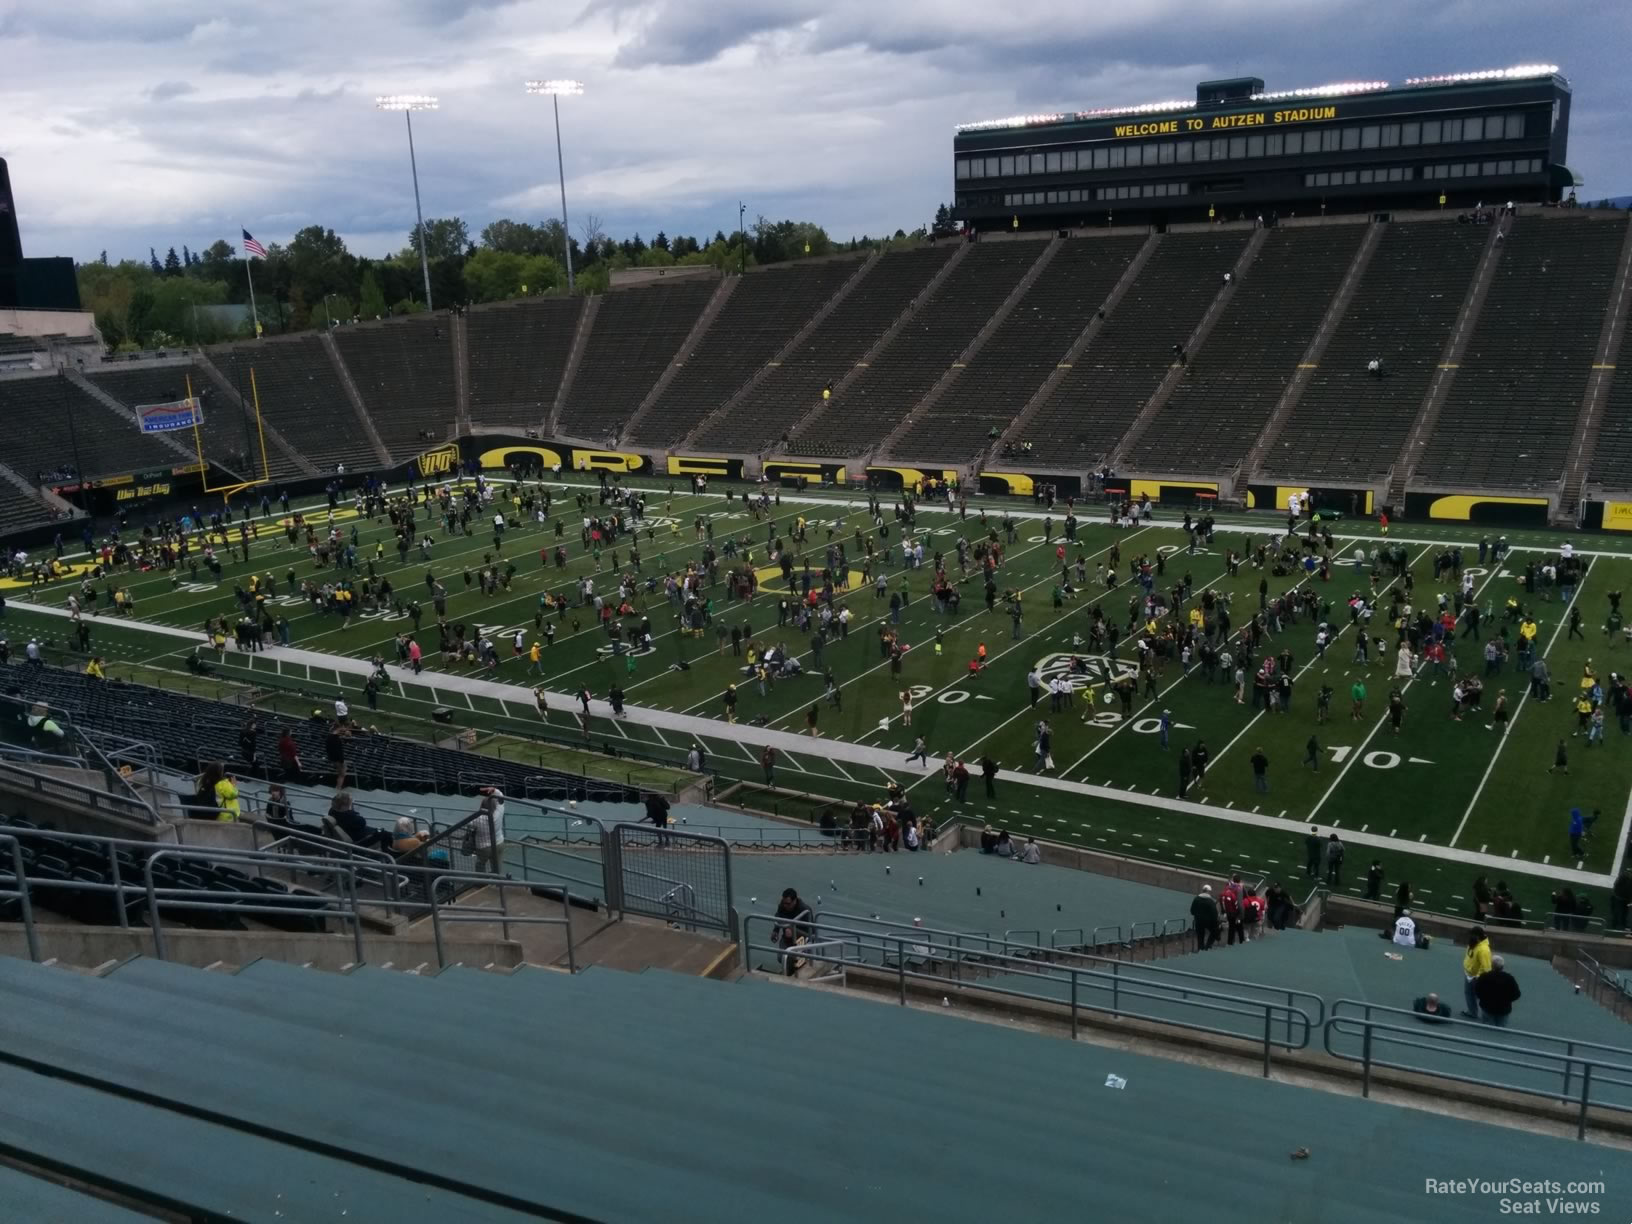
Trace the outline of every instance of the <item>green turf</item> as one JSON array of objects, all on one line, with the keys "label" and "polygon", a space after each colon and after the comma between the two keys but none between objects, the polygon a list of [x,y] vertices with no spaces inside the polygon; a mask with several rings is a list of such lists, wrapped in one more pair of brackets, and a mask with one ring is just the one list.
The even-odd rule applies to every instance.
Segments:
[{"label": "green turf", "polygon": [[[435,733],[429,707],[445,703],[461,725],[527,742],[541,735],[679,765],[694,738],[723,777],[758,779],[757,753],[737,743],[721,717],[724,685],[739,683],[739,716],[800,732],[815,702],[821,735],[907,753],[920,733],[934,754],[991,755],[1004,767],[998,803],[985,804],[977,777],[965,814],[1089,846],[1221,869],[1236,861],[1289,875],[1301,870],[1304,821],[1510,856],[1514,882],[1531,913],[1545,912],[1548,884],[1521,880],[1526,863],[1570,864],[1566,821],[1570,806],[1602,807],[1604,816],[1580,866],[1601,874],[1611,869],[1632,783],[1623,741],[1611,718],[1607,746],[1590,750],[1573,740],[1569,776],[1547,773],[1557,739],[1574,727],[1567,700],[1588,654],[1603,673],[1632,655],[1600,633],[1607,593],[1632,581],[1631,541],[1598,536],[1577,542],[1602,552],[1577,595],[1589,631],[1585,643],[1564,638],[1559,601],[1534,603],[1555,681],[1551,705],[1521,700],[1526,678],[1512,672],[1487,680],[1486,710],[1505,686],[1515,718],[1505,739],[1476,717],[1451,721],[1446,679],[1400,680],[1408,706],[1403,735],[1390,735],[1383,712],[1393,672],[1392,652],[1364,670],[1370,696],[1361,719],[1350,719],[1346,695],[1357,674],[1343,600],[1371,578],[1344,565],[1320,589],[1344,633],[1317,661],[1307,620],[1289,628],[1274,644],[1291,648],[1299,676],[1290,713],[1270,715],[1232,701],[1229,687],[1169,668],[1154,699],[1140,697],[1128,718],[1104,703],[1052,713],[1027,706],[1024,671],[1049,654],[1068,654],[1096,597],[1113,619],[1126,619],[1129,589],[1082,595],[1058,612],[1050,604],[1063,511],[1046,543],[1039,522],[1022,520],[997,584],[1024,589],[1025,636],[1016,642],[1003,609],[987,614],[973,570],[957,620],[936,617],[927,597],[929,570],[888,569],[890,590],[909,593],[899,632],[912,647],[898,677],[881,658],[875,630],[889,606],[864,587],[847,597],[856,616],[848,639],[827,644],[823,660],[842,684],[842,710],[822,702],[815,675],[779,683],[762,696],[715,637],[679,638],[662,593],[644,598],[656,649],[628,666],[600,652],[607,644],[588,611],[568,611],[538,678],[510,654],[509,632],[520,626],[531,642],[540,591],[567,592],[596,567],[579,546],[571,490],[558,509],[571,559],[565,570],[541,564],[538,549],[555,547],[554,526],[509,533],[497,560],[519,567],[511,590],[486,597],[463,579],[493,548],[491,537],[448,539],[437,526],[433,571],[450,589],[448,620],[483,626],[502,648],[498,681],[601,694],[620,682],[630,702],[712,720],[695,736],[597,718],[585,733],[572,710],[550,710],[541,721],[531,704],[442,690],[388,689],[371,718]],[[1288,825],[1264,830],[1166,810],[1033,788],[1013,776],[1030,770],[1036,717],[1052,718],[1056,775],[1147,796],[1176,794],[1179,749],[1203,739],[1214,756],[1206,780],[1187,797],[1221,809],[1285,818]],[[358,617],[347,627],[287,596],[287,576],[329,578],[278,533],[264,534],[252,547],[253,572],[273,575],[296,646],[395,662],[393,639],[407,621]],[[711,515],[716,546],[734,534],[764,567],[768,530],[733,502],[656,490],[639,540],[646,574],[696,554],[695,516]],[[162,574],[131,577],[139,618],[190,628],[235,609],[231,586],[252,568],[232,562],[215,589],[177,588]],[[228,653],[220,676],[254,684],[273,709],[346,690],[357,707],[359,677]],[[1260,570],[1225,574],[1224,549],[1258,541],[1225,521],[1210,553],[1170,553],[1160,587],[1189,570],[1195,587],[1229,595],[1237,627],[1257,609]],[[876,797],[891,774],[825,755],[819,741],[779,762],[779,786],[846,800]],[[93,648],[144,675],[178,668],[189,646],[99,617]],[[1433,581],[1429,559],[1444,543],[1463,542],[1474,566],[1478,540],[1498,533],[1466,526],[1396,524],[1394,538],[1408,541],[1418,605],[1452,584]],[[1172,524],[1119,532],[1086,507],[1078,541],[1090,578],[1113,544],[1124,558],[1182,541]],[[1472,873],[1439,859],[1389,854],[1390,880],[1409,876],[1432,908],[1463,910]],[[803,636],[777,626],[777,592],[768,585],[750,607],[716,593],[715,619],[809,657]],[[784,535],[798,512],[811,519],[808,548],[818,569],[832,520],[856,562],[855,531],[872,532],[861,506],[836,503],[830,508],[788,503],[774,515]],[[1555,533],[1505,532],[1516,550],[1504,568],[1477,576],[1481,605],[1501,608],[1529,549],[1556,549]],[[954,540],[980,524],[923,510],[926,555],[943,548],[955,570]],[[404,592],[423,598],[426,564],[388,552],[379,569]],[[939,782],[902,776],[919,806],[943,817],[957,810]],[[11,591],[14,622],[63,639],[65,623],[28,617],[19,598],[66,599],[62,585],[31,596]],[[1247,758],[1260,745],[1271,761],[1269,794],[1255,793]],[[343,530],[356,523],[365,560],[388,528],[341,513]],[[434,614],[424,601],[428,670],[465,673],[435,654]],[[1323,682],[1336,689],[1331,722],[1314,725],[1314,695]],[[1373,540],[1374,524],[1341,523],[1339,541]],[[1161,709],[1171,709],[1176,725],[1166,750],[1153,730]],[[1458,643],[1462,671],[1484,671],[1475,643]],[[898,691],[915,693],[913,727],[900,726]],[[991,665],[972,677],[965,664],[984,641]],[[1311,733],[1318,739],[1319,771],[1300,765]],[[1300,584],[1297,576],[1271,580],[1272,595]],[[596,589],[610,589],[610,553]],[[1350,854],[1350,875],[1364,873],[1360,854]]]}]

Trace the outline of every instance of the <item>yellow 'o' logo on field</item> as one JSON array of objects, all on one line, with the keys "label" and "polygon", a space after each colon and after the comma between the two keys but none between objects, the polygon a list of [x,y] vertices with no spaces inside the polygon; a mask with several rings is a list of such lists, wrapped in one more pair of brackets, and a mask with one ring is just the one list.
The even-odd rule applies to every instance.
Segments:
[{"label": "yellow 'o' logo on field", "polygon": [[[781,569],[776,566],[757,567],[755,573],[759,588],[766,591],[779,592],[789,590],[788,585],[784,582]],[[853,592],[861,590],[865,585],[864,577],[860,570],[850,569],[848,573],[849,590]],[[820,569],[811,569],[812,590],[821,590]],[[795,567],[793,579],[793,589],[797,591],[801,590],[802,567]]]}]

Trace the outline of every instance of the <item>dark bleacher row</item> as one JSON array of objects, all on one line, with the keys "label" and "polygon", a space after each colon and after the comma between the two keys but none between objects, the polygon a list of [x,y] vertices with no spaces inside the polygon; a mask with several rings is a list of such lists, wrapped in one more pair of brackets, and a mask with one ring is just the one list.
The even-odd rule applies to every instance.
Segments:
[{"label": "dark bleacher row", "polygon": [[962,461],[989,446],[991,430],[1005,431],[1017,413],[1055,370],[1090,322],[1145,241],[1143,237],[1067,239],[966,368],[957,374],[932,410],[913,422],[890,447],[895,453],[929,460]]},{"label": "dark bleacher row", "polygon": [[843,378],[913,302],[952,256],[957,247],[945,245],[887,253],[877,258],[837,309],[831,313],[770,373],[730,409],[714,419],[697,436],[701,448],[759,451],[787,435],[823,405],[822,388]]},{"label": "dark bleacher row", "polygon": [[1173,359],[1173,345],[1186,342],[1221,289],[1223,275],[1234,268],[1251,234],[1239,230],[1220,233],[1171,235],[1163,238],[1093,340],[1036,412],[1020,441],[1049,456],[1051,465],[1091,467],[1102,462],[1125,435],[1162,380]]},{"label": "dark bleacher row", "polygon": [[763,270],[744,276],[692,352],[678,354],[679,369],[630,435],[631,441],[661,448],[672,446],[690,434],[709,414],[721,407],[785,346],[857,269],[858,260],[845,258]]},{"label": "dark bleacher row", "polygon": [[1624,327],[1618,355],[1610,359],[1617,368],[1603,410],[1595,449],[1587,476],[1589,484],[1597,484],[1612,492],[1632,492],[1632,327]]},{"label": "dark bleacher row", "polygon": [[[1483,227],[1428,222],[1385,225],[1366,271],[1295,407],[1260,465],[1260,469],[1302,479],[1378,480],[1388,472],[1406,442],[1454,327],[1491,231]],[[1382,377],[1370,376],[1367,366],[1373,358],[1382,362]]]},{"label": "dark bleacher row", "polygon": [[[327,722],[320,716],[309,720],[261,714],[257,766],[242,759],[238,739],[248,712],[235,706],[145,686],[98,680],[62,669],[15,664],[0,667],[0,691],[31,701],[43,701],[85,727],[153,744],[167,765],[192,773],[212,760],[224,761],[230,771],[261,776],[277,765],[276,741],[284,726],[293,731],[306,772],[315,779],[327,768],[324,747]],[[638,794],[623,786],[383,735],[358,733],[346,745],[347,787],[361,790],[389,789],[469,795],[482,785],[496,785],[517,796],[565,800],[636,801]]]},{"label": "dark bleacher row", "polygon": [[1231,299],[1173,391],[1124,458],[1124,467],[1143,471],[1174,471],[1206,475],[1230,470],[1247,456],[1287,387],[1344,278],[1365,234],[1364,225],[1346,225],[1270,229],[1259,252],[1232,291]]},{"label": "dark bleacher row", "polygon": [[[124,895],[74,888],[74,884],[109,885],[117,882],[139,887],[145,884],[148,858],[167,844],[155,843],[151,851],[138,846],[106,847],[60,835],[50,828],[20,817],[0,817],[0,824],[24,831],[16,834],[32,905],[82,923],[119,926],[122,920],[133,927],[147,925],[148,900],[141,893]],[[281,881],[249,874],[231,867],[198,861],[160,858],[152,862],[154,888],[180,890],[196,896],[172,898],[185,901],[209,901],[212,893],[250,893],[257,908],[252,920],[283,931],[324,932],[324,918],[311,912],[262,913],[258,907],[312,910],[314,896],[295,891]],[[166,924],[213,930],[245,930],[249,928],[235,900],[222,900],[216,908],[198,909],[159,906]],[[21,899],[0,898],[0,922],[21,919]],[[13,891],[15,880],[9,855],[0,858],[0,890]]]},{"label": "dark bleacher row", "polygon": [[874,447],[899,425],[927,391],[947,372],[1045,250],[1041,241],[1000,241],[976,244],[916,310],[899,333],[869,362],[868,368],[792,435],[790,451],[817,455],[854,453]]},{"label": "dark bleacher row", "polygon": [[0,460],[32,485],[40,475],[75,466],[84,478],[149,469],[169,469],[182,460],[178,453],[151,436],[140,433],[132,419],[123,418],[65,375],[59,374],[0,380],[0,421],[5,423],[4,442],[0,449]]},{"label": "dark bleacher row", "polygon": [[[227,368],[243,379],[243,393],[251,407],[247,414],[233,398],[218,388],[204,369],[194,364],[162,366],[119,366],[87,373],[92,384],[134,411],[137,406],[178,401],[187,395],[189,388],[202,403],[203,423],[200,432],[206,458],[251,480],[269,473],[274,480],[293,475],[300,469],[279,448],[268,442],[263,466],[261,441],[253,417],[253,397],[247,362],[241,369]],[[190,430],[173,435],[186,447],[195,446]],[[271,409],[266,406],[262,417],[273,424]]]},{"label": "dark bleacher row", "polygon": [[597,442],[607,438],[629,421],[652,386],[678,354],[691,329],[717,289],[717,281],[684,281],[609,294],[601,300],[582,357],[558,419],[558,433]]},{"label": "dark bleacher row", "polygon": [[[379,436],[393,460],[401,460],[425,449],[422,432],[442,440],[457,417],[451,324],[442,316],[407,318],[335,329],[334,340]],[[346,402],[340,401],[335,407],[343,414]]]},{"label": "dark bleacher row", "polygon": [[1540,489],[1557,484],[1564,470],[1626,234],[1627,214],[1515,220],[1466,352],[1415,470],[1415,482],[1462,488]]},{"label": "dark bleacher row", "polygon": [[570,355],[584,306],[583,298],[543,298],[470,311],[466,316],[467,350],[472,420],[482,423],[510,424],[527,428],[541,428],[549,416]]},{"label": "dark bleacher row", "polygon": [[231,346],[212,351],[211,360],[235,387],[240,387],[252,406],[257,393],[262,417],[281,433],[290,446],[327,473],[341,463],[354,472],[378,467],[377,453],[360,427],[333,364],[320,338],[306,335]]}]

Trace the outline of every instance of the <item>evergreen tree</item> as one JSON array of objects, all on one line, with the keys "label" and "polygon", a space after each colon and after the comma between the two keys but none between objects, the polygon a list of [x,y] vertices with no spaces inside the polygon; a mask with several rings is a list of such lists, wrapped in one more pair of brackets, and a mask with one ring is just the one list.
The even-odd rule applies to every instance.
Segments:
[{"label": "evergreen tree", "polygon": [[155,276],[163,275],[163,267],[158,257],[157,257],[155,248],[150,246],[150,267]]}]

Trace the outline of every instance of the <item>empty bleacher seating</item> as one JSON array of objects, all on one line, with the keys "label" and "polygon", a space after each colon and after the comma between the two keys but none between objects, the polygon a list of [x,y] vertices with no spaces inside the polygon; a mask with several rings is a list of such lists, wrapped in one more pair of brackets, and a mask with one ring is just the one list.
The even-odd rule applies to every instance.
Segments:
[{"label": "empty bleacher seating", "polygon": [[470,310],[466,318],[471,414],[475,422],[537,428],[547,419],[568,361],[584,305],[584,298],[550,297]]},{"label": "empty bleacher seating", "polygon": [[439,440],[446,437],[457,416],[451,325],[445,317],[431,316],[357,325],[334,330],[334,340],[374,426],[394,461],[424,449],[423,433],[428,432]]},{"label": "empty bleacher seating", "polygon": [[[242,708],[142,685],[100,681],[62,669],[15,664],[0,666],[0,689],[33,700],[43,700],[88,728],[153,744],[168,766],[195,773],[202,763],[221,759],[232,769],[254,772],[241,757],[238,736],[245,720]],[[477,784],[499,785],[518,796],[633,801],[637,794],[623,787],[516,762],[507,762],[383,735],[358,734],[347,747],[347,785],[357,789],[397,789],[444,793],[468,793]],[[296,738],[303,760],[315,771],[324,760],[324,721],[268,717],[262,730],[261,764],[273,759],[278,729],[287,726]]]},{"label": "empty bleacher seating", "polygon": [[[1260,464],[1260,470],[1311,480],[1373,481],[1386,475],[1407,439],[1429,389],[1490,235],[1485,228],[1446,221],[1387,224],[1351,301],[1294,408]],[[1367,365],[1375,358],[1382,363],[1382,377],[1371,376]]]},{"label": "empty bleacher seating", "polygon": [[[216,386],[204,372],[194,365],[152,366],[111,366],[86,373],[93,384],[132,410],[138,406],[182,400],[188,393],[189,379],[193,395],[201,401],[204,416],[200,432],[206,458],[248,479],[263,477],[261,442],[253,417],[253,399],[247,384],[243,390],[252,412],[247,416],[236,403]],[[294,474],[299,468],[277,448],[269,443],[265,450],[266,468],[274,479]],[[195,447],[191,429],[173,435],[185,448]]]},{"label": "empty bleacher seating", "polygon": [[1177,385],[1124,458],[1123,466],[1133,470],[1207,475],[1232,469],[1246,457],[1264,428],[1339,289],[1366,232],[1361,224],[1273,228],[1198,351],[1192,354]]},{"label": "empty bleacher seating", "polygon": [[1454,487],[1544,490],[1559,483],[1568,456],[1627,227],[1626,213],[1574,217],[1563,213],[1551,218],[1523,218],[1510,230],[1474,332],[1415,471],[1414,483]]},{"label": "empty bleacher seating", "polygon": [[975,245],[885,347],[872,359],[867,368],[791,438],[790,452],[816,455],[857,453],[877,445],[916,407],[920,399],[952,366],[1044,251],[1042,241],[992,241]]},{"label": "empty bleacher seating", "polygon": [[608,293],[601,301],[560,414],[556,432],[572,437],[601,441],[628,422],[653,385],[673,360],[719,284],[707,278]]},{"label": "empty bleacher seating", "polygon": [[1057,368],[1144,243],[1143,237],[1068,239],[963,371],[956,376],[939,399],[892,444],[892,451],[924,460],[962,461],[989,446],[991,429],[1005,430],[1021,407]]},{"label": "empty bleacher seating", "polygon": [[1251,234],[1245,230],[1165,235],[1091,343],[1037,411],[1024,436],[1013,441],[1033,444],[1034,452],[1048,455],[1050,466],[1086,466],[1098,464],[1112,451],[1148,401],[1173,360],[1173,344],[1186,342],[1220,291],[1224,274],[1234,268]]},{"label": "empty bleacher seating", "polygon": [[0,480],[0,533],[36,525],[49,520],[52,516],[51,511],[40,501],[17,488],[8,481]]},{"label": "empty bleacher seating", "polygon": [[140,433],[133,421],[122,418],[62,374],[0,379],[0,420],[7,422],[3,461],[29,483],[48,484],[40,476],[77,465],[80,474],[87,478],[170,468],[180,461],[178,454],[154,438]]},{"label": "empty bleacher seating", "polygon": [[958,248],[944,244],[887,253],[879,257],[850,291],[839,308],[831,313],[772,371],[727,412],[710,422],[698,435],[697,444],[704,448],[757,451],[788,435],[802,420],[822,406],[822,387],[843,378],[922,291]]},{"label": "empty bleacher seating", "polygon": [[1632,327],[1624,327],[1618,356],[1611,358],[1616,367],[1602,412],[1596,447],[1587,469],[1587,482],[1615,492],[1632,492]]},{"label": "empty bleacher seating", "polygon": [[678,354],[679,369],[634,429],[632,440],[660,447],[673,445],[692,432],[705,417],[725,403],[784,347],[855,271],[859,261],[848,258],[770,267],[744,276],[692,352]]},{"label": "empty bleacher seating", "polygon": [[251,371],[263,418],[275,427],[293,448],[323,471],[333,471],[336,463],[344,463],[350,471],[364,471],[379,467],[378,456],[360,426],[321,339],[308,335],[212,350],[211,360],[231,384],[242,387],[251,404]]}]

